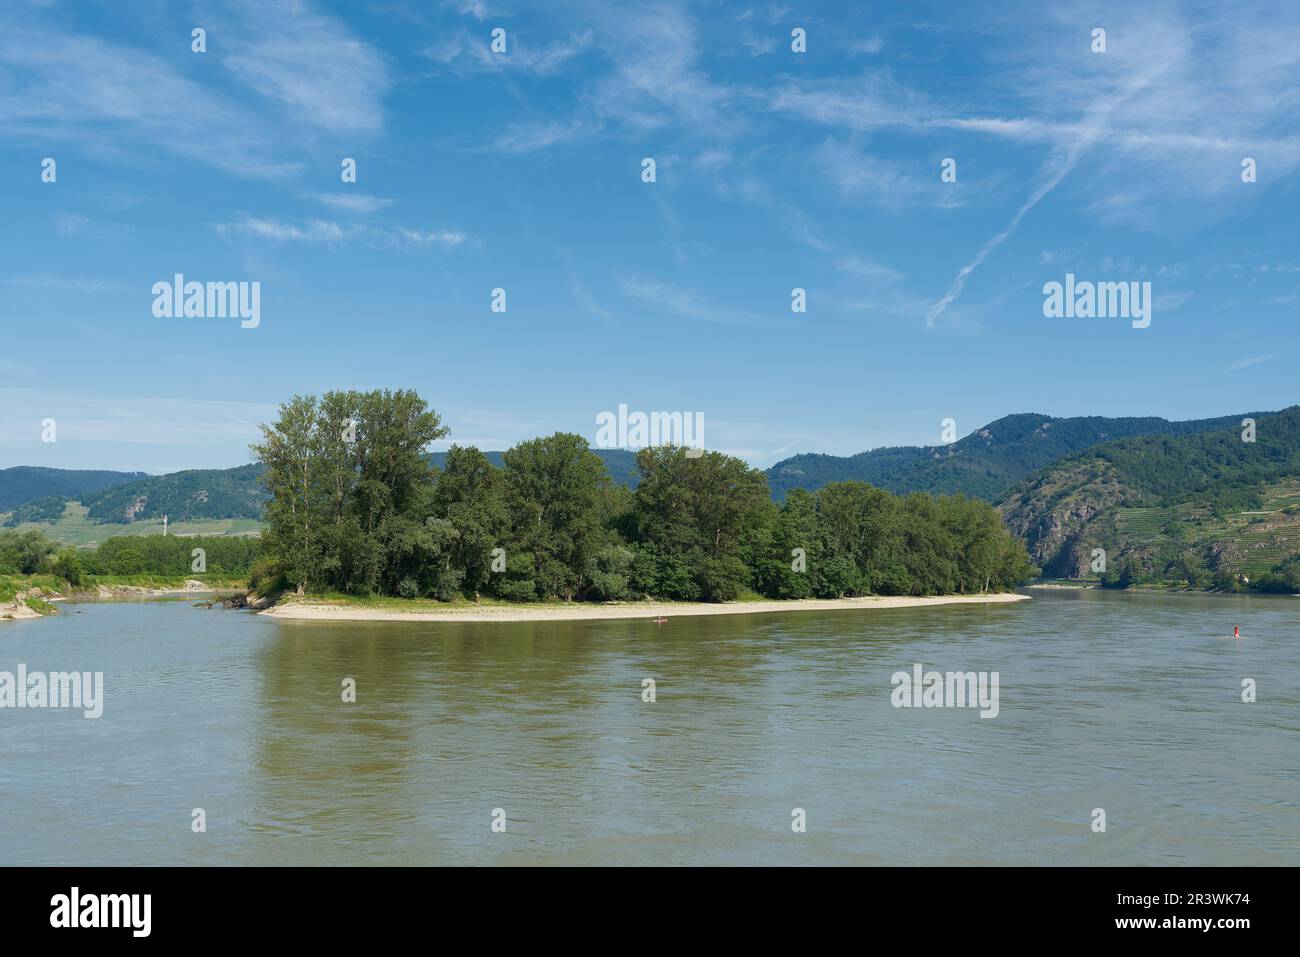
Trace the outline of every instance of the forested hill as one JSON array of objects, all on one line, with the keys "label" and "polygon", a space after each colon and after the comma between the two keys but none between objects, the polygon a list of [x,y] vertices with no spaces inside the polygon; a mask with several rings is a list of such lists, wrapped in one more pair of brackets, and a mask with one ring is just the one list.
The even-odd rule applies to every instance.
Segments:
[{"label": "forested hill", "polygon": [[[883,448],[848,457],[809,453],[786,459],[766,471],[772,495],[779,502],[793,488],[818,489],[831,482],[858,480],[901,494],[909,492],[958,493],[995,502],[1032,473],[1080,451],[1110,440],[1147,435],[1177,436],[1236,428],[1245,415],[1266,419],[1268,413],[1245,414],[1175,423],[1158,417],[1111,418],[1103,417],[1056,418],[1038,414],[1019,414],[1003,417],[948,446]],[[222,470],[193,470],[161,476],[118,472],[86,472],[27,467],[0,470],[0,513],[11,511],[6,524],[57,522],[67,501],[79,501],[88,508],[88,519],[102,523],[125,523],[167,515],[174,521],[261,517],[267,491],[259,480],[263,468],[257,464]],[[616,484],[636,488],[635,453],[621,449],[594,449]],[[445,465],[447,452],[435,452],[426,457],[439,470]],[[486,459],[499,469],[503,464],[503,452],[489,451]]]},{"label": "forested hill", "polygon": [[999,507],[1011,531],[1025,542],[1034,560],[1052,577],[1089,577],[1093,548],[1105,549],[1109,571],[1121,569],[1132,559],[1130,574],[1151,578],[1193,578],[1222,571],[1263,573],[1300,551],[1300,409],[1299,405],[1279,412],[1255,414],[1255,441],[1243,441],[1242,417],[1231,417],[1222,427],[1187,435],[1138,437],[1104,443],[1067,457],[1031,475],[1009,493]]},{"label": "forested hill", "polygon": [[87,508],[86,516],[92,523],[119,524],[160,519],[165,515],[173,522],[219,519],[259,519],[268,494],[258,478],[264,470],[261,465],[251,464],[231,469],[211,470],[190,470],[159,476],[143,474],[92,492],[49,494],[24,503],[13,509],[4,524],[14,526],[25,523],[55,523],[63,515],[66,504],[71,501],[79,502]]},{"label": "forested hill", "polygon": [[188,470],[117,485],[81,500],[91,520],[103,523],[125,523],[136,520],[160,518],[166,514],[172,522],[211,519],[259,518],[268,493],[258,479],[264,469],[259,463],[221,470]]},{"label": "forested hill", "polygon": [[50,496],[77,499],[116,484],[148,478],[147,473],[91,470],[73,470],[27,466],[0,469],[0,512],[5,512],[17,506],[35,499]]},{"label": "forested hill", "polygon": [[[0,471],[0,487],[7,503],[0,512],[12,511],[3,524],[14,526],[24,523],[57,523],[69,501],[78,501],[87,508],[87,518],[96,523],[119,524],[158,519],[165,515],[173,522],[225,519],[261,519],[268,492],[260,478],[265,469],[257,463],[229,469],[211,470],[190,470],[154,477],[144,473],[84,472],[22,467]],[[615,483],[634,488],[637,478],[634,453],[620,449],[595,449]],[[447,457],[444,451],[426,456],[432,465],[441,469]],[[489,461],[499,469],[504,463],[502,451],[485,452]]]},{"label": "forested hill", "polygon": [[817,489],[831,482],[858,480],[901,494],[916,491],[947,494],[959,493],[995,502],[1012,487],[1031,473],[1073,453],[1108,440],[1145,435],[1184,435],[1232,426],[1251,413],[1209,419],[1175,422],[1156,417],[1082,417],[1058,418],[1033,412],[1004,416],[948,446],[896,447],[882,448],[847,457],[810,453],[783,460],[767,470],[770,489],[779,502],[792,488]]}]

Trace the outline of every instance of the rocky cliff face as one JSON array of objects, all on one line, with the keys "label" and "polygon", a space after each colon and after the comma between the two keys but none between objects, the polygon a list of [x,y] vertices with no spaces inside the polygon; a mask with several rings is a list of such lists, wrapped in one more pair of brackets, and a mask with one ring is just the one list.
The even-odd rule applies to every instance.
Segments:
[{"label": "rocky cliff face", "polygon": [[1108,463],[1101,460],[1088,460],[1077,463],[1068,469],[1050,470],[1016,489],[998,507],[1010,531],[1025,543],[1031,557],[1049,577],[1085,577],[1089,572],[1092,548],[1100,545],[1109,527],[1108,509],[1125,503],[1133,496],[1117,479]]}]

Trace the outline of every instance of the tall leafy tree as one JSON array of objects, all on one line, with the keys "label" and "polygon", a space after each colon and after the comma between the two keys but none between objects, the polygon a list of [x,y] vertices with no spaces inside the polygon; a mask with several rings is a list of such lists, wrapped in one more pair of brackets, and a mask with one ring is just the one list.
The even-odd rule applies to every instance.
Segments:
[{"label": "tall leafy tree", "polygon": [[521,443],[504,453],[506,498],[511,515],[514,547],[530,557],[531,579],[537,597],[581,598],[592,584],[589,574],[593,558],[606,542],[607,532],[602,519],[602,494],[610,479],[601,459],[591,451],[586,440],[577,434],[559,433]]},{"label": "tall leafy tree", "polygon": [[355,427],[354,451],[357,475],[351,504],[367,548],[356,555],[356,584],[363,590],[393,593],[412,563],[418,564],[432,556],[424,554],[433,544],[424,522],[431,510],[431,496],[434,477],[426,457],[429,444],[449,433],[438,415],[413,390],[384,391],[350,394],[351,420]]},{"label": "tall leafy tree", "polygon": [[319,415],[318,400],[313,396],[297,396],[279,407],[279,417],[275,423],[261,426],[264,441],[251,445],[251,452],[267,467],[262,479],[272,492],[265,514],[269,528],[265,536],[266,550],[277,562],[285,580],[301,594],[308,588],[327,584],[322,560],[324,553],[322,531],[328,512],[327,492],[320,478],[320,460],[317,454]]},{"label": "tall leafy tree", "polygon": [[807,598],[814,594],[814,578],[827,555],[826,530],[818,509],[817,497],[806,489],[795,489],[786,496],[773,526],[768,553],[753,561],[757,587],[765,594],[779,598]]},{"label": "tall leafy tree", "polygon": [[472,594],[489,589],[492,572],[493,549],[507,547],[510,528],[510,515],[505,503],[505,478],[478,448],[453,445],[448,452],[433,493],[434,514],[449,523],[458,534],[450,549],[450,567],[463,572],[463,588]]},{"label": "tall leafy tree", "polygon": [[264,441],[252,446],[253,453],[268,467],[263,479],[273,494],[268,507],[268,551],[287,581],[301,590],[326,586],[359,591],[392,593],[435,544],[426,523],[433,478],[425,456],[429,444],[449,432],[438,417],[414,391],[330,392],[320,399],[300,396],[281,406],[278,422],[262,427]]},{"label": "tall leafy tree", "polygon": [[638,537],[653,547],[665,572],[660,587],[678,597],[698,597],[715,602],[735,599],[751,582],[750,570],[741,557],[749,532],[770,519],[772,507],[764,473],[735,458],[715,451],[696,455],[681,447],[662,446],[643,449],[636,455],[640,480],[635,492]]}]

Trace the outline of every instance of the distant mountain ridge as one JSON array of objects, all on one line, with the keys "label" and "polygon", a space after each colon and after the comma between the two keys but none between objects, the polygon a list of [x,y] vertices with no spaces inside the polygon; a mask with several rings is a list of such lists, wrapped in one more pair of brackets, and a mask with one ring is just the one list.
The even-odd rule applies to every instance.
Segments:
[{"label": "distant mountain ridge", "polygon": [[[1168,438],[1208,433],[1232,433],[1248,415],[1262,422],[1279,413],[1252,413],[1178,422],[1156,417],[1054,417],[1033,412],[1003,416],[950,445],[882,448],[846,457],[809,453],[788,458],[766,470],[773,497],[779,501],[793,488],[816,489],[830,482],[860,480],[900,494],[917,491],[941,494],[960,493],[998,503],[1029,477],[1058,463],[1072,462],[1071,468],[1081,468],[1077,456],[1096,446],[1127,439],[1162,436]],[[161,476],[116,472],[79,472],[23,466],[0,471],[0,514],[10,511],[5,524],[58,522],[68,501],[79,501],[87,510],[86,517],[94,523],[125,524],[168,516],[172,522],[224,519],[260,519],[266,496],[259,463],[230,469],[184,471]],[[623,449],[592,449],[603,461],[614,482],[630,487],[636,486],[635,452]],[[1014,531],[1029,536],[1035,519],[1003,510]],[[431,465],[442,468],[447,453],[439,451],[428,456]],[[485,452],[494,466],[503,466],[503,452]],[[1045,506],[1039,502],[1024,505],[1029,512]],[[1046,561],[1052,558],[1041,548],[1035,554]]]},{"label": "distant mountain ridge", "polygon": [[[0,471],[0,490],[8,503],[0,512],[11,512],[4,524],[12,527],[24,523],[56,523],[71,500],[86,506],[89,521],[105,524],[127,524],[166,517],[172,522],[230,519],[260,519],[268,494],[260,479],[265,467],[255,463],[230,469],[188,470],[154,477],[145,473],[83,472],[22,467]],[[634,453],[620,449],[593,449],[605,464],[614,482],[634,487],[637,479]],[[430,464],[442,469],[446,456],[445,451],[429,454]],[[503,452],[492,451],[485,453],[494,466],[504,466]],[[19,481],[7,485],[9,473],[15,473]]]},{"label": "distant mountain ridge", "polygon": [[76,498],[96,492],[113,485],[150,477],[146,473],[96,470],[73,470],[32,466],[18,466],[0,470],[0,514],[32,500],[55,495]]},{"label": "distant mountain ridge", "polygon": [[27,501],[13,508],[4,524],[10,526],[26,523],[56,523],[64,513],[67,502],[77,502],[86,507],[86,516],[91,522],[101,524],[123,524],[167,518],[172,522],[197,521],[217,519],[258,519],[267,498],[266,490],[258,480],[264,469],[259,463],[229,469],[190,470],[156,476],[139,473],[125,473],[130,479],[90,492],[50,494]]},{"label": "distant mountain ridge", "polygon": [[265,469],[259,462],[225,470],[188,470],[144,479],[110,487],[80,502],[88,508],[88,518],[99,523],[127,523],[137,520],[160,518],[165,515],[172,521],[188,521],[209,519],[259,518],[268,494],[259,478]]},{"label": "distant mountain ridge", "polygon": [[899,494],[916,491],[938,494],[964,494],[994,502],[1031,473],[1067,455],[1108,440],[1144,435],[1183,435],[1231,426],[1250,413],[1198,420],[1172,421],[1157,417],[1056,417],[1034,413],[1020,413],[1003,417],[948,445],[881,448],[846,457],[810,453],[787,458],[766,470],[774,499],[781,501],[792,488],[814,490],[832,482],[859,480]]},{"label": "distant mountain ridge", "polygon": [[[1024,541],[1032,557],[1048,577],[1097,578],[1100,549],[1109,575],[1123,572],[1131,580],[1177,578],[1197,584],[1200,577],[1240,574],[1257,577],[1300,554],[1300,405],[1283,411],[1228,418],[1221,427],[1180,435],[1150,435],[1105,442],[1070,455],[1031,474],[1009,492],[998,506],[1010,531]],[[1242,418],[1255,420],[1254,441],[1243,441]]]}]

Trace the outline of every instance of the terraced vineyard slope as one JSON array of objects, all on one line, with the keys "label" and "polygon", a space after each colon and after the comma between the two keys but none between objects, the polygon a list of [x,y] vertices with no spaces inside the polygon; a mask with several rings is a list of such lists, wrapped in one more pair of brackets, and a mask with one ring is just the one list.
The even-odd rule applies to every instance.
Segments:
[{"label": "terraced vineyard slope", "polygon": [[1023,540],[1046,577],[1102,580],[1116,585],[1147,581],[1185,582],[1198,587],[1219,586],[1259,579],[1300,556],[1300,406],[1257,417],[1255,441],[1244,441],[1241,425],[1185,436],[1152,436],[1101,444],[1037,472],[1010,492],[998,506],[1011,531]]}]

